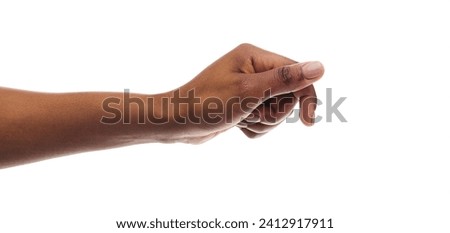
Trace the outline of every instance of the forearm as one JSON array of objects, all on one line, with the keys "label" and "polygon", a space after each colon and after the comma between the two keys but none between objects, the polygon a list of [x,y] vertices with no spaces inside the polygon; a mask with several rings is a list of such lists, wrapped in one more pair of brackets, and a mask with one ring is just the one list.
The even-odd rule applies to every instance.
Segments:
[{"label": "forearm", "polygon": [[[64,155],[82,152],[156,141],[164,137],[163,125],[139,124],[138,119],[146,116],[139,116],[141,106],[135,103],[130,104],[129,112],[123,112],[124,93],[74,93],[56,94],[29,92],[10,89],[0,89],[0,105],[2,109],[0,117],[0,167],[4,167]],[[128,97],[142,100],[148,110],[146,99],[151,96],[132,94]],[[115,113],[104,108],[110,99],[115,100],[109,103],[109,109],[115,109]]]}]

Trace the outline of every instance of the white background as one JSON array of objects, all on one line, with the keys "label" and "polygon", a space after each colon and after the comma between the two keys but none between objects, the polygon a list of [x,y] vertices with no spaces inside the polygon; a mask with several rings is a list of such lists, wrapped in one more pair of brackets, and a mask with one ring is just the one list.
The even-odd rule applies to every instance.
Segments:
[{"label": "white background", "polygon": [[[325,65],[326,73],[316,86],[320,98],[325,100],[325,88],[333,88],[333,99],[348,97],[339,109],[349,122],[344,124],[334,118],[332,123],[321,122],[310,129],[299,124],[284,124],[258,140],[249,140],[235,128],[200,146],[150,144],[76,155],[8,169],[0,170],[0,232],[145,232],[150,230],[118,230],[115,220],[143,220],[176,218],[185,220],[219,218],[226,220],[246,220],[258,223],[258,218],[333,218],[335,229],[302,230],[309,232],[450,232],[449,147],[449,65],[450,60],[449,9],[445,1],[245,1],[105,1],[84,1],[1,1],[0,9],[0,86],[54,92],[79,91],[122,91],[126,87],[135,92],[154,93],[170,90],[188,81],[209,64],[242,42],[248,42],[299,61],[320,60]],[[218,230],[218,232],[299,232],[295,230]],[[325,115],[325,107],[321,106],[317,113]]]}]

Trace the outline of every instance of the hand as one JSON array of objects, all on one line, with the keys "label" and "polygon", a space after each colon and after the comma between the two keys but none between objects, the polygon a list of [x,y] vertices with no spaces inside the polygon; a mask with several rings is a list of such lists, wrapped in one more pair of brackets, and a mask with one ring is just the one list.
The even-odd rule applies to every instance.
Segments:
[{"label": "hand", "polygon": [[201,143],[232,127],[237,126],[249,137],[253,138],[264,134],[282,122],[292,111],[296,104],[300,102],[300,118],[305,125],[313,125],[316,105],[316,96],[312,84],[322,76],[324,71],[322,65],[318,62],[299,63],[284,57],[263,50],[248,44],[239,46],[215,62],[189,82],[181,87],[169,92],[153,95],[126,93],[86,92],[74,93],[42,93],[4,88],[0,88],[0,106],[3,111],[0,118],[0,168],[7,167],[77,153],[151,142],[174,142]]},{"label": "hand", "polygon": [[201,143],[234,126],[238,126],[247,137],[253,138],[263,135],[278,125],[290,115],[296,105],[300,102],[300,119],[305,125],[310,126],[314,124],[314,112],[316,108],[316,95],[312,83],[321,78],[324,72],[323,65],[319,62],[298,63],[292,60],[248,44],[242,44],[209,66],[192,80],[178,89],[163,94],[164,97],[171,99],[185,98],[185,104],[171,104],[171,114],[170,135],[163,141],[172,142]]}]

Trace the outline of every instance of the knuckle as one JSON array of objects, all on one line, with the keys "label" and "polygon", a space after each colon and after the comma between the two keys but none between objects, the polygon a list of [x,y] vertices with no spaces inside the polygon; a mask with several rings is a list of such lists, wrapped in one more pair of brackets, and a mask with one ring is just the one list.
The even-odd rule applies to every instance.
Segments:
[{"label": "knuckle", "polygon": [[278,68],[276,73],[275,74],[277,79],[281,81],[283,83],[287,85],[291,83],[293,78],[292,71],[291,72],[291,67],[285,66],[284,67]]},{"label": "knuckle", "polygon": [[292,65],[290,66],[286,66],[278,68],[274,74],[276,79],[287,85],[289,85],[294,81],[301,81],[304,79],[302,74],[301,67],[297,65]]},{"label": "knuckle", "polygon": [[242,43],[236,47],[238,48],[236,49],[241,49],[245,50],[250,49],[255,47],[251,44],[249,43]]}]

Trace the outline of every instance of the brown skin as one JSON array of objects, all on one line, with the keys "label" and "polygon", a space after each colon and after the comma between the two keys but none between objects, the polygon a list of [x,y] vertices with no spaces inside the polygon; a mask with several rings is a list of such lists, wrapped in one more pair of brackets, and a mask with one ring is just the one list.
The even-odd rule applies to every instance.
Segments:
[{"label": "brown skin", "polygon": [[[292,60],[247,44],[242,44],[212,64],[189,82],[175,90],[155,95],[130,94],[130,98],[138,98],[143,101],[145,110],[153,110],[155,116],[161,117],[168,123],[156,125],[148,120],[139,125],[138,120],[147,119],[149,112],[143,110],[136,104],[130,104],[130,123],[117,122],[106,124],[100,119],[112,119],[114,115],[104,109],[104,101],[112,97],[121,100],[119,104],[108,104],[108,106],[123,110],[124,104],[124,93],[40,93],[4,88],[0,88],[0,104],[2,111],[0,118],[0,168],[12,166],[70,154],[150,142],[180,142],[196,144],[204,142],[224,131],[235,126],[239,127],[247,137],[253,138],[263,135],[279,124],[290,115],[294,107],[300,102],[300,118],[305,125],[313,125],[316,103],[316,95],[312,83],[321,78],[324,71],[323,66],[318,62],[298,63]],[[178,91],[180,97],[187,97],[190,90],[194,90],[199,103],[190,108],[185,104],[180,106],[179,111],[175,111],[173,103],[168,104],[168,110],[164,113],[161,108],[163,98],[173,98]],[[183,123],[176,122],[189,115],[201,116],[198,122],[187,121]],[[225,104],[206,106],[205,101],[209,97],[214,97]],[[208,115],[208,108],[216,108],[216,113]],[[227,105],[226,102],[233,98],[237,99],[233,105]],[[146,98],[152,98],[155,103],[149,106]],[[217,120],[211,123],[208,116]],[[266,96],[269,89],[271,96]],[[243,101],[247,98],[252,101]]]}]

